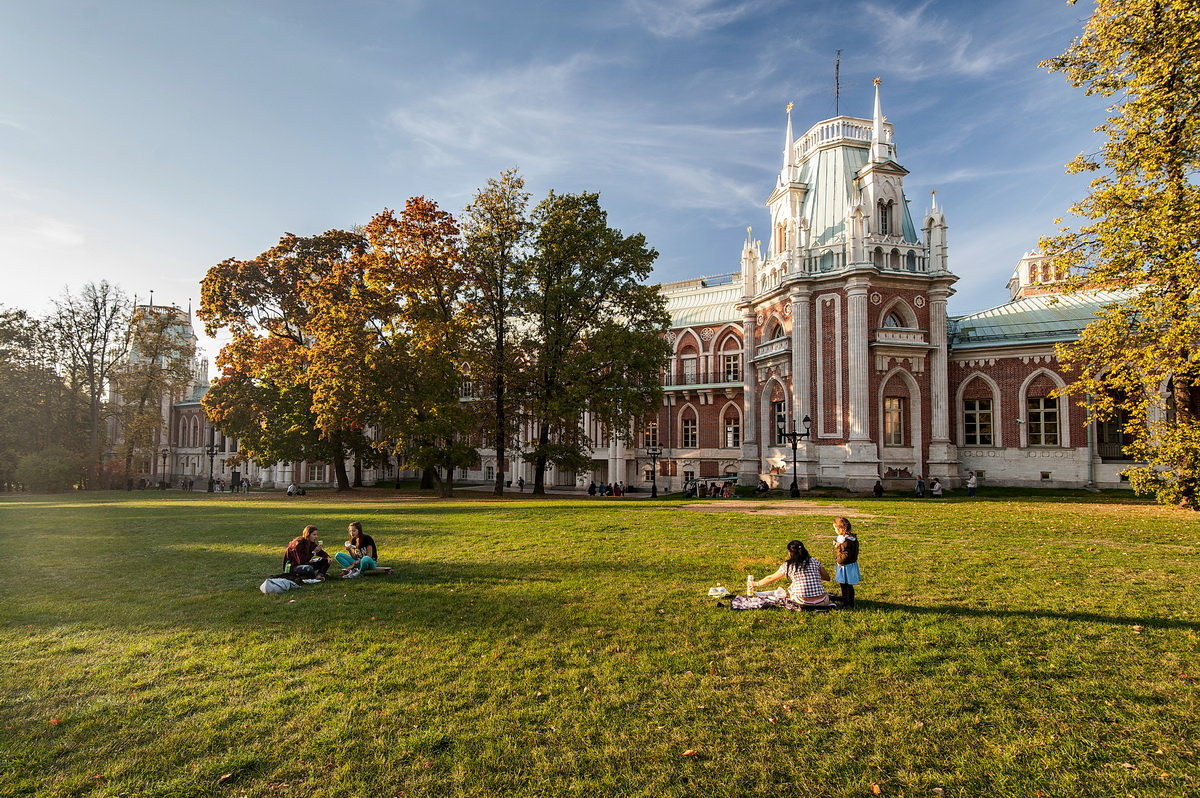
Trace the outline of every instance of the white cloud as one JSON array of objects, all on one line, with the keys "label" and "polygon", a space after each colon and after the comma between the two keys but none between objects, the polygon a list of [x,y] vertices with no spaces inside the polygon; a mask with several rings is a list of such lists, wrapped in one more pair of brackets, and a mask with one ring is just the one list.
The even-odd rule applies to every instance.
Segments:
[{"label": "white cloud", "polygon": [[0,225],[0,247],[9,252],[31,252],[80,247],[87,241],[81,227],[61,219],[25,213],[18,213],[9,217],[6,224]]},{"label": "white cloud", "polygon": [[746,137],[768,135],[765,131],[656,120],[666,112],[646,102],[605,98],[586,88],[589,73],[609,63],[587,55],[577,55],[563,62],[530,64],[503,72],[454,76],[390,114],[389,124],[402,135],[392,162],[400,171],[462,171],[477,185],[484,175],[516,165],[531,183],[566,183],[585,176],[589,187],[596,187],[598,176],[617,175],[623,191],[652,197],[663,207],[722,210],[760,205],[761,186],[750,186],[729,176],[747,172],[743,162]]},{"label": "white cloud", "polygon": [[6,117],[0,116],[0,127],[10,127],[15,129],[24,130],[25,126],[21,123],[10,117]]},{"label": "white cloud", "polygon": [[626,0],[627,6],[643,26],[656,36],[663,38],[688,38],[710,30],[717,29],[774,5],[773,0],[742,0],[738,3],[725,0]]},{"label": "white cloud", "polygon": [[930,4],[929,0],[906,13],[891,6],[865,2],[861,7],[872,20],[868,28],[879,32],[881,50],[886,57],[887,73],[904,75],[912,79],[937,75],[954,74],[973,77],[986,75],[1012,62],[1019,54],[1019,49],[1003,39],[989,38],[987,43],[978,42],[959,26],[925,13]]}]

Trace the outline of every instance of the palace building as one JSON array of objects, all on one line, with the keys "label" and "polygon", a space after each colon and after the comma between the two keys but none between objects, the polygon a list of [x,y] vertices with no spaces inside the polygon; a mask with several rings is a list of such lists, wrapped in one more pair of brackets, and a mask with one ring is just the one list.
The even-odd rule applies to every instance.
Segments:
[{"label": "palace building", "polygon": [[[690,479],[736,478],[743,485],[789,486],[794,475],[800,488],[827,486],[865,492],[880,479],[889,490],[911,489],[919,476],[956,488],[972,470],[988,485],[1115,488],[1122,483],[1124,441],[1118,424],[1087,425],[1079,397],[1052,395],[1065,384],[1054,353],[1055,344],[1074,339],[1102,305],[1122,298],[1117,293],[1057,293],[1059,278],[1037,253],[1027,253],[1016,266],[1004,305],[954,318],[946,310],[956,280],[947,246],[947,220],[933,195],[921,217],[912,217],[892,126],[882,115],[877,81],[872,118],[840,116],[822,121],[794,138],[789,105],[784,155],[778,178],[766,197],[770,232],[765,248],[748,227],[737,271],[661,285],[672,321],[668,336],[674,354],[663,370],[664,399],[660,411],[627,441],[585,418],[585,431],[594,443],[592,470],[578,473],[550,469],[545,485],[575,488],[594,482],[622,482],[636,490],[679,490]],[[170,408],[160,462],[143,459],[144,472],[171,482],[187,477],[230,476],[237,443],[208,427],[199,406],[208,375],[198,368],[196,388]],[[331,484],[333,470],[320,463],[282,463],[269,467],[241,466],[257,485]],[[533,483],[532,466],[515,455],[499,463],[491,450],[482,449],[477,467],[456,473],[456,480],[490,482],[498,472]],[[398,476],[390,465],[361,475],[367,483]]]},{"label": "palace building", "polygon": [[1004,305],[962,317],[949,317],[946,306],[956,280],[948,254],[946,218],[933,195],[922,217],[912,217],[892,127],[882,115],[877,81],[873,118],[839,117],[819,122],[795,139],[789,111],[783,164],[767,200],[771,231],[765,249],[748,228],[737,272],[661,285],[673,321],[668,336],[674,355],[664,370],[662,411],[629,442],[616,442],[596,451],[595,479],[648,486],[654,461],[659,485],[674,490],[689,479],[737,478],[742,485],[789,486],[794,471],[799,487],[836,486],[863,492],[880,480],[891,490],[912,487],[919,475],[955,488],[971,470],[993,486],[1118,487],[1123,443],[1118,425],[1085,425],[1085,411],[1074,398],[1051,395],[1065,384],[1054,354],[1054,344],[1074,339],[1102,304],[1121,298],[1113,293],[1058,294],[1057,278],[1038,255],[1030,252],[1017,264]]}]

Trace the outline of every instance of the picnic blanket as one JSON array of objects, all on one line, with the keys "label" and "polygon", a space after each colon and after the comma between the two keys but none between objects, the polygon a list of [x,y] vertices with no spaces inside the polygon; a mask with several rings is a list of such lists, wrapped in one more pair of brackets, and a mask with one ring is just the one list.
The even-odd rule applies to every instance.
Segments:
[{"label": "picnic blanket", "polygon": [[730,609],[735,610],[776,609],[785,609],[794,611],[817,612],[822,612],[835,609],[835,605],[808,605],[785,596],[773,595],[756,595],[752,596],[736,595],[730,599]]}]

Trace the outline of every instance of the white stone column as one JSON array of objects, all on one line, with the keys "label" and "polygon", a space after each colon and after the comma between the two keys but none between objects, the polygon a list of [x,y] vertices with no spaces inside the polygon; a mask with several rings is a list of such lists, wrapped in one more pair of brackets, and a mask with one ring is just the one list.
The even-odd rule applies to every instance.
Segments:
[{"label": "white stone column", "polygon": [[744,485],[756,485],[761,471],[761,456],[758,440],[758,420],[757,379],[756,368],[753,362],[756,344],[756,318],[752,310],[744,309],[742,319],[743,342],[743,430],[740,477],[739,481]]},{"label": "white stone column", "polygon": [[[814,411],[812,381],[811,344],[811,291],[806,287],[798,286],[792,288],[790,294],[792,326],[791,343],[792,401],[794,429],[803,431],[803,417],[812,416]],[[797,452],[800,488],[807,489],[815,486],[817,477],[817,452],[811,437],[801,441]],[[817,427],[814,419],[812,428]]]},{"label": "white stone column", "polygon": [[847,320],[848,358],[847,362],[850,423],[849,440],[854,441],[869,441],[869,362],[868,339],[868,283],[860,278],[854,278],[847,285]]},{"label": "white stone column", "polygon": [[849,407],[849,439],[844,470],[846,488],[856,491],[870,490],[879,476],[879,461],[877,445],[870,440],[870,419],[871,415],[868,299],[869,281],[862,276],[849,278],[846,285],[847,301],[846,329],[848,342],[847,372]]},{"label": "white stone column", "polygon": [[950,410],[948,368],[948,345],[947,301],[951,292],[947,286],[937,286],[929,288],[929,332],[932,349],[930,353],[931,423],[931,440],[927,465],[928,477],[937,477],[946,487],[957,487],[960,481],[959,462],[956,448],[951,441],[949,432]]}]

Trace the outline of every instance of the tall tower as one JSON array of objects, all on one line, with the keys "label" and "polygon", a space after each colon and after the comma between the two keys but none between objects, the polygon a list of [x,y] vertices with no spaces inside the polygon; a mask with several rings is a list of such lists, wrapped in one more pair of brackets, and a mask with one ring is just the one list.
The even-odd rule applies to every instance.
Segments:
[{"label": "tall tower", "polygon": [[914,226],[903,184],[908,171],[899,164],[892,126],[881,113],[880,81],[876,78],[872,118],[839,116],[816,123],[797,139],[792,136],[791,104],[788,109],[783,166],[766,203],[771,217],[771,235],[765,256],[743,249],[742,266],[745,298],[742,303],[748,374],[756,375],[753,391],[746,390],[747,428],[760,428],[757,462],[743,462],[743,472],[780,473],[780,462],[793,460],[791,447],[780,433],[799,429],[803,417],[811,418],[811,435],[797,450],[795,468],[800,483],[840,483],[854,490],[869,489],[876,479],[919,474],[949,478],[956,461],[948,439],[945,308],[955,277],[947,270],[944,215],[935,207],[926,218],[922,237]]}]

